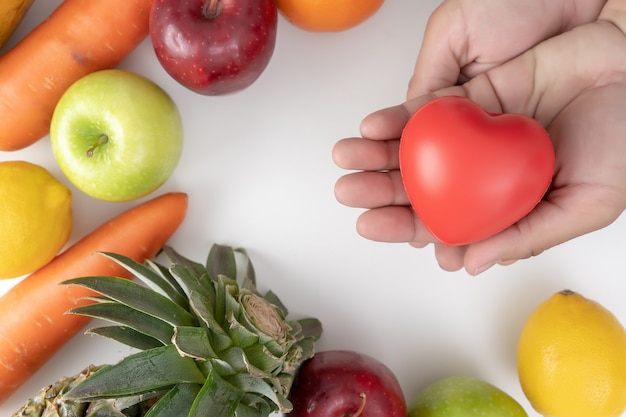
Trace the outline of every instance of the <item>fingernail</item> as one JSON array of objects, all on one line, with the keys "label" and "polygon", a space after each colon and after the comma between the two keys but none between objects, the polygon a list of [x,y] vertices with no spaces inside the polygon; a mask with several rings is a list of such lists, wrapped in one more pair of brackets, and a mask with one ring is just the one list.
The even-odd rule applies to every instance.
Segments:
[{"label": "fingernail", "polygon": [[495,261],[491,261],[480,266],[474,269],[472,275],[478,275],[494,266],[494,265],[498,263],[498,262],[496,259]]},{"label": "fingernail", "polygon": [[498,262],[499,265],[506,266],[514,264],[518,260],[509,260],[507,261],[502,261]]}]

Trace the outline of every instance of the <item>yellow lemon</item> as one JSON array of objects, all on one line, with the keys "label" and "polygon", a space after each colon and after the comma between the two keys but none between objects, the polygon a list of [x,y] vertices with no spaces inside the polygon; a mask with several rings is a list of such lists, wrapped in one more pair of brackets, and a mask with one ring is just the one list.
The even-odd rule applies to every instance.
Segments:
[{"label": "yellow lemon", "polygon": [[526,321],[518,343],[517,364],[521,386],[531,405],[542,415],[548,417],[619,417],[626,409],[626,331],[616,317],[600,304],[572,291],[566,290],[555,294],[539,306]]},{"label": "yellow lemon", "polygon": [[24,161],[8,161],[0,163],[0,278],[12,278],[27,274],[48,263],[61,249],[69,238],[72,222],[70,190],[43,167]]}]

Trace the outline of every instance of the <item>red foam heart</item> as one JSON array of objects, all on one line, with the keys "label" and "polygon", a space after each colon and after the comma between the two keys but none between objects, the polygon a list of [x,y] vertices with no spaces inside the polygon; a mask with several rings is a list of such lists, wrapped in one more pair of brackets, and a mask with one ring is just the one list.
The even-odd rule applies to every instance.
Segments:
[{"label": "red foam heart", "polygon": [[470,99],[456,96],[444,96],[433,99],[418,109],[404,128],[400,144],[400,169],[404,186],[413,209],[433,236],[446,245],[463,245],[481,240],[499,232],[512,225],[531,211],[539,202],[549,187],[553,174],[555,161],[553,145],[546,130],[533,118],[518,114],[490,114]]}]

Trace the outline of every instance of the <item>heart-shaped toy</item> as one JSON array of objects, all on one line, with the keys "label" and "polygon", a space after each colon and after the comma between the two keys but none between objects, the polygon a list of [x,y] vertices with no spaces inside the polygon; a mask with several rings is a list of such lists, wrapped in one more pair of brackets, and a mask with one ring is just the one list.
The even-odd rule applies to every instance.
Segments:
[{"label": "heart-shaped toy", "polygon": [[554,149],[547,131],[533,118],[519,114],[490,114],[472,100],[458,96],[442,96],[429,101],[417,110],[406,125],[401,138],[399,155],[402,180],[411,205],[425,226],[433,236],[446,245],[463,245],[478,241],[493,235],[512,225],[531,211],[544,196],[552,180],[555,162]]}]

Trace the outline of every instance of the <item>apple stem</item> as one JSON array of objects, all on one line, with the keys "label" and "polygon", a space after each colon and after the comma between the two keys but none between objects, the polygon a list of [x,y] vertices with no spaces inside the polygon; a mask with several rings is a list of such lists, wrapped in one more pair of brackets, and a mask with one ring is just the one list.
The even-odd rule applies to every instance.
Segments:
[{"label": "apple stem", "polygon": [[93,156],[95,149],[99,147],[99,146],[108,142],[108,138],[109,137],[104,134],[102,134],[93,145],[92,145],[87,149],[86,154],[87,158],[89,158],[93,157]]},{"label": "apple stem", "polygon": [[361,393],[360,396],[363,399],[359,408],[356,412],[352,417],[358,417],[363,413],[366,403],[367,399],[367,395],[365,393]]},{"label": "apple stem", "polygon": [[217,17],[219,13],[218,7],[219,9],[220,0],[207,0],[203,9],[203,15],[208,19],[213,19]]}]

